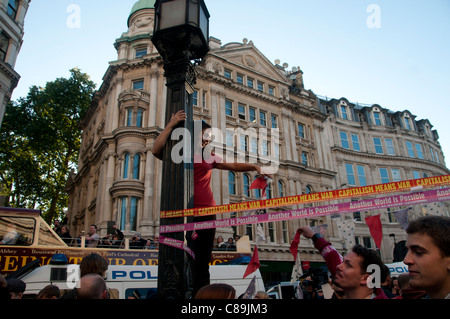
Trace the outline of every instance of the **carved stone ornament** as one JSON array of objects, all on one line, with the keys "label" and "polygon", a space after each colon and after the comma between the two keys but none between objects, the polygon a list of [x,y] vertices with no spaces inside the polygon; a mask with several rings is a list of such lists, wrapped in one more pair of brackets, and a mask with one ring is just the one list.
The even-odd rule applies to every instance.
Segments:
[{"label": "carved stone ornament", "polygon": [[243,58],[243,61],[246,66],[251,68],[255,68],[257,66],[257,62],[255,58],[253,56],[249,55],[245,55]]}]

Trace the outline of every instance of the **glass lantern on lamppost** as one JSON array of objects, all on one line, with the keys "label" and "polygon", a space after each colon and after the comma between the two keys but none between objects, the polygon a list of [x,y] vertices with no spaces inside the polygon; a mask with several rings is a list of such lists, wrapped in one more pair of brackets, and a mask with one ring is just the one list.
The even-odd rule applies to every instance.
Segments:
[{"label": "glass lantern on lamppost", "polygon": [[[155,25],[152,41],[163,59],[167,90],[166,123],[168,123],[172,115],[182,110],[187,114],[186,122],[180,124],[193,136],[193,108],[191,95],[194,91],[194,86],[196,79],[194,61],[198,62],[203,59],[209,50],[209,13],[203,0],[157,0],[155,4]],[[179,210],[193,207],[193,153],[194,145],[192,137],[189,141],[184,141],[184,148],[190,148],[191,158],[177,164],[171,159],[172,147],[180,141],[168,140],[163,156],[162,186],[161,193],[161,211]],[[177,299],[190,298],[193,293],[193,259],[182,250],[163,245],[159,246],[158,288],[158,297],[162,299]],[[182,224],[186,222],[184,217],[166,219],[160,219],[160,225]],[[184,242],[186,235],[182,232],[166,235],[169,237]]]}]

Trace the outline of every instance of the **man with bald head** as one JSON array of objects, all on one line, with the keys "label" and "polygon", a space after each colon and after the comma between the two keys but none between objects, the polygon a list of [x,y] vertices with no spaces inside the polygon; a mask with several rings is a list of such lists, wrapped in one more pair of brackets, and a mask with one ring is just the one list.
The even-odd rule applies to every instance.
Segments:
[{"label": "man with bald head", "polygon": [[96,274],[88,274],[80,278],[79,284],[79,288],[76,288],[77,299],[108,299],[107,288],[106,284],[104,280],[100,275]]}]

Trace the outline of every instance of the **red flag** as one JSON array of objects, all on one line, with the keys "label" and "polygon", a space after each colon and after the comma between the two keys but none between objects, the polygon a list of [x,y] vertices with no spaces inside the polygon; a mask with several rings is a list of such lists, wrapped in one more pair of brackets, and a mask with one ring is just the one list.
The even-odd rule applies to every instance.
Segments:
[{"label": "red flag", "polygon": [[296,234],[294,238],[292,244],[291,242],[290,250],[292,253],[294,257],[294,260],[296,260],[298,251],[298,247],[300,240],[300,232],[296,232]]},{"label": "red flag", "polygon": [[247,267],[243,277],[244,279],[249,275],[256,271],[260,266],[260,265],[257,246],[255,246],[254,250],[253,255],[250,262]]},{"label": "red flag", "polygon": [[380,215],[376,215],[374,216],[370,216],[365,218],[366,223],[368,226],[371,234],[375,242],[376,246],[380,249],[383,235],[382,230],[381,220],[380,219]]},{"label": "red flag", "polygon": [[262,198],[265,197],[265,191],[268,185],[267,186],[267,182],[264,176],[260,176],[260,177],[254,180],[250,187],[250,189],[262,189]]}]

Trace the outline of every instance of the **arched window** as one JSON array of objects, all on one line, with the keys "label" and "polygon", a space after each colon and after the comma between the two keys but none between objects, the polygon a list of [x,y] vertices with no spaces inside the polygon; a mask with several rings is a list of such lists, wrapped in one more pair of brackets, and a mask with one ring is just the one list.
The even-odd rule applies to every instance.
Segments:
[{"label": "arched window", "polygon": [[129,153],[125,153],[123,163],[123,175],[122,175],[124,179],[126,179],[128,178],[129,166],[130,157]]},{"label": "arched window", "polygon": [[136,231],[138,223],[137,221],[138,217],[139,197],[130,197],[124,196],[120,197],[120,201],[119,203],[120,207],[119,222],[120,228],[123,232],[127,227],[127,223],[129,222],[130,231]]},{"label": "arched window", "polygon": [[305,189],[305,194],[309,194],[313,193],[312,187],[309,185],[307,185]]},{"label": "arched window", "polygon": [[130,221],[131,231],[136,231],[137,229],[137,219],[138,207],[138,203],[139,199],[135,197],[131,197],[130,206]]},{"label": "arched window", "polygon": [[140,156],[141,155],[137,154],[134,156],[133,165],[133,179],[139,179],[140,171]]},{"label": "arched window", "polygon": [[244,174],[243,177],[244,195],[244,196],[249,197],[250,197],[250,177],[246,174]]},{"label": "arched window", "polygon": [[123,230],[125,229],[126,225],[127,206],[127,197],[121,197],[120,200],[120,229]]},{"label": "arched window", "polygon": [[229,178],[228,176],[229,184],[229,194],[232,195],[236,195],[236,176],[233,172],[229,172]]}]

